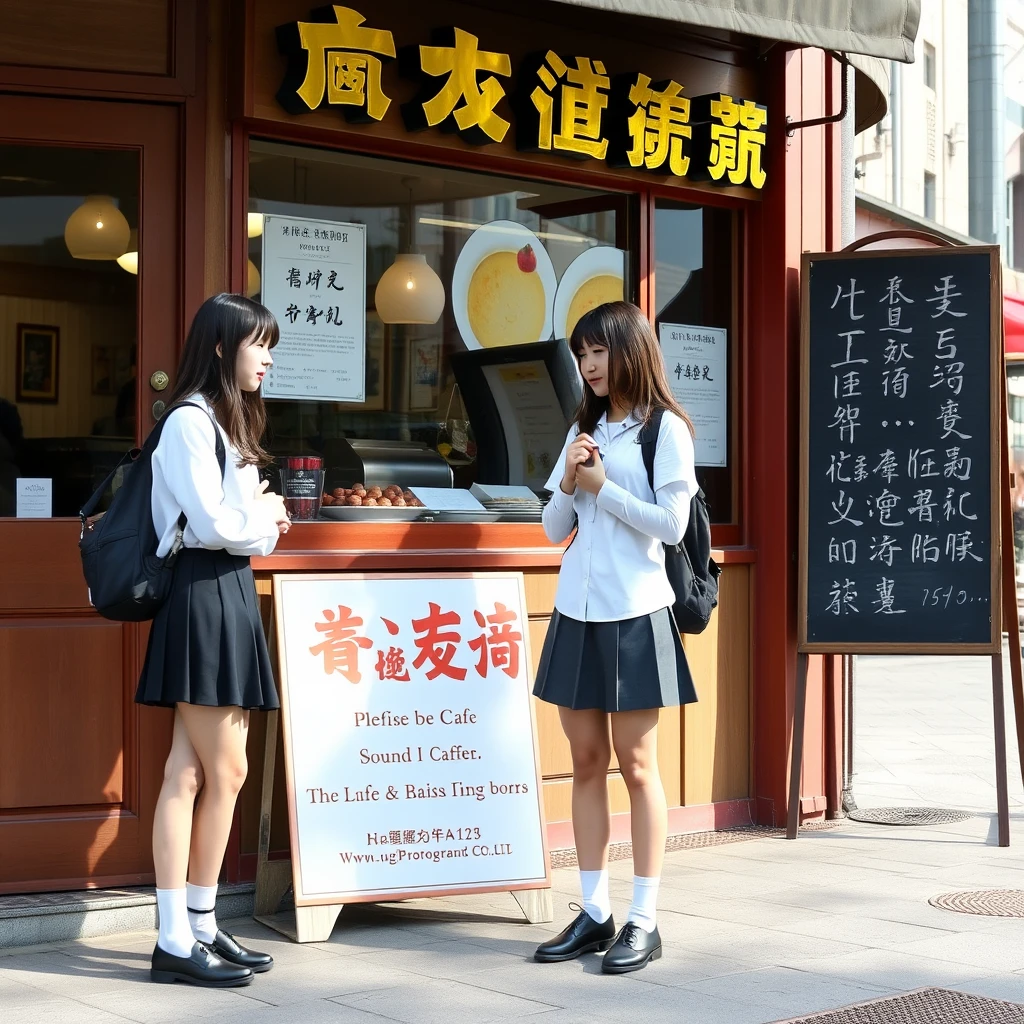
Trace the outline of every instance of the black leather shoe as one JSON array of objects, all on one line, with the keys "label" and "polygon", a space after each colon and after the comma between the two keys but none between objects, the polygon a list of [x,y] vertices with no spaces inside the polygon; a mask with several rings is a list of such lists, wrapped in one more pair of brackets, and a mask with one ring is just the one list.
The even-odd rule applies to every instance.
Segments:
[{"label": "black leather shoe", "polygon": [[251,969],[226,962],[203,943],[196,941],[189,957],[175,956],[156,946],[152,957],[151,978],[154,982],[167,983],[181,981],[205,987],[232,987],[248,985],[254,979]]},{"label": "black leather shoe", "polygon": [[603,973],[621,974],[639,970],[649,962],[658,959],[662,956],[662,943],[657,927],[650,933],[634,922],[627,922],[619,934],[614,944],[604,957],[602,963]]},{"label": "black leather shoe", "polygon": [[[535,952],[534,959],[541,962],[559,962],[573,959],[584,953],[605,951],[612,945],[615,937],[615,926],[611,916],[603,923],[598,923],[585,911],[581,911],[575,920],[556,937],[541,944]],[[577,908],[571,905],[571,909]]]},{"label": "black leather shoe", "polygon": [[273,958],[268,954],[250,950],[240,945],[231,934],[218,930],[214,940],[210,945],[213,952],[226,962],[242,967],[248,968],[255,973],[262,973],[270,970],[274,963]]}]

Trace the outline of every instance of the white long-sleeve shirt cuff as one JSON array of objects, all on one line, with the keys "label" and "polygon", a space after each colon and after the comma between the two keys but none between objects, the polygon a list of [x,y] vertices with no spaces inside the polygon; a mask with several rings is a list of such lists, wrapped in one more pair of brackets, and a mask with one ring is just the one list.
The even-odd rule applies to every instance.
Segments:
[{"label": "white long-sleeve shirt cuff", "polygon": [[597,496],[598,506],[611,513],[631,527],[668,545],[675,545],[681,542],[687,526],[691,493],[689,483],[685,481],[675,481],[660,488],[656,493],[656,503],[645,502],[610,480],[606,480]]},{"label": "white long-sleeve shirt cuff", "polygon": [[551,542],[556,544],[564,541],[572,531],[575,522],[574,495],[565,493],[560,486],[556,486],[542,513],[542,522],[546,535]]}]

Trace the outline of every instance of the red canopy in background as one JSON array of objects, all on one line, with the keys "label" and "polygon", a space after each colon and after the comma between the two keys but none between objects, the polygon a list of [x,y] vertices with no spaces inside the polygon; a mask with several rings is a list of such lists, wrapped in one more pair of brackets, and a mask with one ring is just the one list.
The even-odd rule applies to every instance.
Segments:
[{"label": "red canopy in background", "polygon": [[1006,354],[1017,354],[1024,355],[1024,298],[1013,295],[1004,295],[1005,350]]}]

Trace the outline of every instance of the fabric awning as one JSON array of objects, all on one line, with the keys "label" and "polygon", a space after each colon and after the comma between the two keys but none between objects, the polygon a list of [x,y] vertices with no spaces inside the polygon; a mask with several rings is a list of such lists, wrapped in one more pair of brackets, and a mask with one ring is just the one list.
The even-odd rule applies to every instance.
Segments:
[{"label": "fabric awning", "polygon": [[1004,341],[1004,349],[1007,354],[1024,354],[1024,300],[1014,295],[1004,295],[1003,307],[1005,336]]},{"label": "fabric awning", "polygon": [[889,78],[883,59],[911,63],[914,59],[914,45],[920,21],[921,0],[736,0],[555,0],[560,3],[741,33],[757,38],[825,49],[846,54],[856,71],[856,131],[861,131],[880,121],[887,111]]}]

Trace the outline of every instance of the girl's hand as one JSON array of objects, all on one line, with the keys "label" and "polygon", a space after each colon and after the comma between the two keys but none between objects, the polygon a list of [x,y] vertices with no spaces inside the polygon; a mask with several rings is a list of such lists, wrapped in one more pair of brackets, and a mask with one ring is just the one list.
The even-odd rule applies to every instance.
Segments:
[{"label": "girl's hand", "polygon": [[565,470],[561,486],[562,491],[567,494],[572,494],[576,488],[578,481],[577,472],[579,467],[590,459],[591,453],[597,451],[597,444],[590,435],[581,433],[576,437],[567,450],[565,464]]},{"label": "girl's hand", "polygon": [[259,484],[255,494],[255,500],[258,505],[272,515],[279,526],[283,523],[289,523],[283,497],[277,493],[268,491],[269,482],[265,480]]},{"label": "girl's hand", "polygon": [[580,464],[576,469],[576,484],[586,492],[597,495],[606,481],[606,475],[600,453],[595,446],[593,453],[593,465],[588,466]]}]

